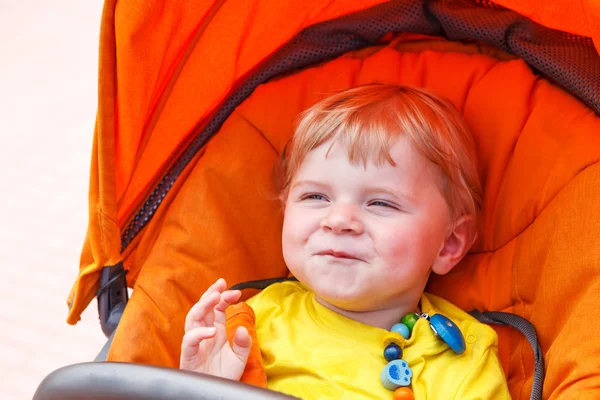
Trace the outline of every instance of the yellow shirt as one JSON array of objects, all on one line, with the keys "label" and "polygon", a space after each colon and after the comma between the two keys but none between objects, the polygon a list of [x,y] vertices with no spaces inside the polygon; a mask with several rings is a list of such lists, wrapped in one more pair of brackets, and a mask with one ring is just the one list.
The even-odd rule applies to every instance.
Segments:
[{"label": "yellow shirt", "polygon": [[[271,285],[248,301],[256,315],[256,327],[269,389],[305,399],[393,399],[393,393],[382,386],[380,379],[381,371],[387,363],[383,356],[385,330],[349,319],[328,309],[317,302],[313,293],[297,282],[284,282]],[[403,357],[413,372],[412,387],[416,400],[427,399],[510,399],[505,377],[497,355],[497,335],[493,329],[479,322],[449,302],[429,294],[423,294],[421,301],[422,312],[430,314],[441,313],[457,324],[465,337],[466,351],[458,356],[440,339],[435,336],[426,320],[420,318],[415,325],[410,339],[406,341]]]}]

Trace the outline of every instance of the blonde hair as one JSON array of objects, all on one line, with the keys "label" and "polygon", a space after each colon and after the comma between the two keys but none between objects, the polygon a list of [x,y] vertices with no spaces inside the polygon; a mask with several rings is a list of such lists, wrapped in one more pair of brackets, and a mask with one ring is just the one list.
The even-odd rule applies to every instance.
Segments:
[{"label": "blonde hair", "polygon": [[390,155],[390,148],[397,136],[406,135],[414,147],[440,168],[442,180],[440,189],[449,207],[451,217],[453,221],[464,215],[472,216],[477,227],[477,215],[482,203],[482,190],[478,174],[475,144],[466,124],[459,112],[450,102],[426,90],[418,88],[389,84],[370,84],[349,89],[325,98],[300,114],[295,131],[282,163],[282,183],[281,198],[285,202],[293,178],[308,153],[327,141],[344,143],[347,147],[350,164],[371,162],[379,166],[386,162],[395,165]]}]

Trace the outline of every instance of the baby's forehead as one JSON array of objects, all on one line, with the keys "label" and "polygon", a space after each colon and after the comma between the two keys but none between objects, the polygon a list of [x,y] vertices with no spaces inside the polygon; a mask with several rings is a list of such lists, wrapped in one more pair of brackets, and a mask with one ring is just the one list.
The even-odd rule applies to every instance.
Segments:
[{"label": "baby's forehead", "polygon": [[378,154],[353,154],[353,150],[348,144],[337,142],[326,142],[309,151],[301,163],[293,179],[294,181],[305,180],[313,181],[326,180],[332,182],[346,178],[350,176],[355,180],[350,183],[363,185],[367,183],[374,185],[380,183],[393,190],[394,185],[399,188],[418,185],[425,186],[434,184],[441,188],[441,170],[411,145],[408,139],[401,139],[394,142],[382,157]]},{"label": "baby's forehead", "polygon": [[419,170],[432,169],[440,173],[439,167],[422,153],[407,136],[398,136],[387,143],[377,146],[365,146],[360,143],[353,143],[342,140],[329,140],[320,144],[306,153],[300,163],[300,168],[306,163],[324,162],[336,160],[354,167],[359,166],[366,170],[369,169],[384,169],[402,166],[408,169],[415,169]]}]

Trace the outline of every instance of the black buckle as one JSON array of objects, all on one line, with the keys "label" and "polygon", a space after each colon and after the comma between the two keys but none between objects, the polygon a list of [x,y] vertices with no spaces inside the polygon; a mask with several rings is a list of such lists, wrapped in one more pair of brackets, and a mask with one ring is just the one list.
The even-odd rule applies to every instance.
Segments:
[{"label": "black buckle", "polygon": [[118,325],[128,299],[127,284],[125,276],[128,271],[125,270],[122,262],[112,266],[106,266],[102,268],[100,279],[100,287],[96,294],[98,305],[98,310],[101,328],[106,337],[110,337]]}]

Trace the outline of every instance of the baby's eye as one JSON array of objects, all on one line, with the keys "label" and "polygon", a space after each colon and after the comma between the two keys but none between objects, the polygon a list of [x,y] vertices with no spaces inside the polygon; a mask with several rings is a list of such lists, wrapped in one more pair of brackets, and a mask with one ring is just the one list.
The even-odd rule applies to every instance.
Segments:
[{"label": "baby's eye", "polygon": [[309,193],[302,196],[302,200],[310,200],[327,201],[328,199],[323,195],[316,193]]},{"label": "baby's eye", "polygon": [[369,203],[369,206],[372,206],[385,208],[398,209],[398,205],[397,207],[395,204],[384,201],[378,200],[377,200]]}]

